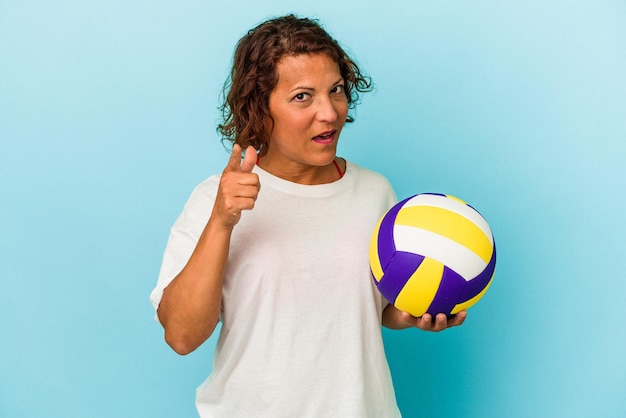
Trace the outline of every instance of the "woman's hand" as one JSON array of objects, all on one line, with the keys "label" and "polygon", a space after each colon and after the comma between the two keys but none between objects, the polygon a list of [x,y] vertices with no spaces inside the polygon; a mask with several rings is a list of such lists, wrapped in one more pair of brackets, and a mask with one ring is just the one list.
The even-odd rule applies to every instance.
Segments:
[{"label": "woman's hand", "polygon": [[430,314],[426,313],[420,317],[414,317],[406,312],[401,312],[401,319],[410,327],[415,327],[425,331],[439,332],[451,327],[462,325],[467,316],[467,311],[460,311],[459,313],[448,318],[446,314],[440,313],[434,317]]},{"label": "woman's hand", "polygon": [[468,315],[464,310],[449,318],[445,314],[441,313],[437,314],[434,318],[431,314],[426,313],[420,317],[415,317],[408,313],[399,310],[390,304],[385,309],[383,313],[383,325],[388,328],[393,329],[418,328],[425,331],[439,332],[451,327],[462,325]]},{"label": "woman's hand", "polygon": [[242,149],[239,145],[235,144],[227,165],[222,174],[211,218],[226,228],[232,228],[239,222],[242,210],[250,210],[254,207],[260,188],[260,183],[257,174],[251,172],[256,163],[256,153],[254,148],[249,146],[242,161]]}]

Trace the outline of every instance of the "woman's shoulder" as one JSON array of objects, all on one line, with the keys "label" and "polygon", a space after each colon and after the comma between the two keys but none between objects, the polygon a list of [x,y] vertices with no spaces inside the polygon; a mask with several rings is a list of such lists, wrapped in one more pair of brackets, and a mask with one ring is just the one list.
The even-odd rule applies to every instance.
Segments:
[{"label": "woman's shoulder", "polygon": [[208,204],[212,205],[212,203],[216,195],[219,184],[220,179],[220,175],[212,175],[201,182],[194,187],[186,203],[185,207],[194,206],[202,206]]},{"label": "woman's shoulder", "polygon": [[383,184],[390,185],[388,179],[382,174],[369,168],[359,165],[350,161],[346,161],[346,171],[352,173],[359,180],[363,180],[379,182]]},{"label": "woman's shoulder", "polygon": [[201,192],[210,190],[215,189],[219,186],[219,182],[221,177],[221,175],[214,174],[209,177],[205,179],[196,186],[194,190],[195,191],[197,190]]},{"label": "woman's shoulder", "polygon": [[346,170],[353,177],[357,187],[361,187],[366,189],[373,193],[377,191],[389,195],[395,196],[395,193],[391,184],[387,178],[381,173],[354,163],[347,161],[346,166]]}]

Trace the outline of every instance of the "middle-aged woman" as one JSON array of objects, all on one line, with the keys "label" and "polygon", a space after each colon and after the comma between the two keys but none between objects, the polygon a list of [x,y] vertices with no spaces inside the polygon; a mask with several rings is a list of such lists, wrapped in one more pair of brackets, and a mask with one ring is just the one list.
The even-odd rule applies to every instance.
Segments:
[{"label": "middle-aged woman", "polygon": [[[157,285],[151,296],[168,343],[179,354],[189,353],[202,344],[222,321],[211,376],[198,388],[196,403],[201,417],[395,417],[399,414],[383,345],[381,324],[394,329],[415,327],[436,332],[464,322],[465,311],[450,319],[443,315],[415,318],[394,308],[378,293],[369,273],[368,245],[375,223],[397,198],[385,177],[336,156],[338,139],[360,92],[370,91],[369,79],[316,21],[290,15],[266,21],[247,33],[237,44],[224,108],[223,136],[235,145],[223,174],[208,178],[196,188],[172,229]],[[365,146],[373,138],[356,138]]]}]

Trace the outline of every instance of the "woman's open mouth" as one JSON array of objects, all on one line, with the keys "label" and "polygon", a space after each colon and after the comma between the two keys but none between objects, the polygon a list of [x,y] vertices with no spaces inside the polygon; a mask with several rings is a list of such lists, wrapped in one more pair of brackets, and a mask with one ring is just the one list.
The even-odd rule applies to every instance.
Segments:
[{"label": "woman's open mouth", "polygon": [[330,130],[332,131],[327,131],[320,134],[312,138],[313,141],[322,144],[331,144],[335,139],[337,130]]}]

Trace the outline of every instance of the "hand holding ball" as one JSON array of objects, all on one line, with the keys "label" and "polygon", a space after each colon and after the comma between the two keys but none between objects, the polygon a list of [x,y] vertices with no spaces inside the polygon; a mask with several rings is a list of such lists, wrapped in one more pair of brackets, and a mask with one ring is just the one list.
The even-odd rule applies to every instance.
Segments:
[{"label": "hand holding ball", "polygon": [[485,219],[474,209],[466,203],[449,195],[423,193],[408,198],[396,204],[382,217],[374,231],[370,244],[369,260],[373,278],[381,294],[399,310],[407,312],[418,318],[427,312],[434,316],[438,313],[453,315],[474,305],[487,291],[495,271],[496,257],[495,243],[491,230]]}]

